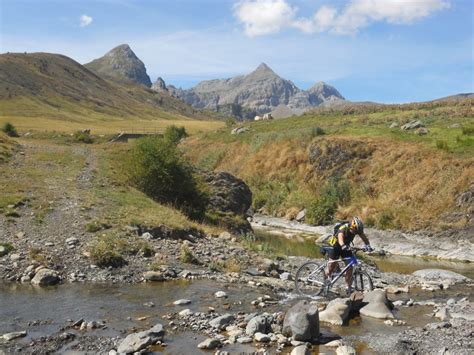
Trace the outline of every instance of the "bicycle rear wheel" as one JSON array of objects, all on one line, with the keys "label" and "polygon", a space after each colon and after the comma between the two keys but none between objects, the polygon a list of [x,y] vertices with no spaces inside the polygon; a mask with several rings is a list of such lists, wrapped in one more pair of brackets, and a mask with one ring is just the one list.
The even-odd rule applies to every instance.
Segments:
[{"label": "bicycle rear wheel", "polygon": [[296,273],[295,282],[295,287],[298,293],[304,296],[315,296],[319,295],[324,288],[325,275],[324,270],[325,264],[323,263],[321,264],[311,261],[300,266]]},{"label": "bicycle rear wheel", "polygon": [[365,292],[373,290],[373,283],[371,278],[368,273],[364,271],[357,270],[354,272],[353,279],[353,289],[357,291]]}]

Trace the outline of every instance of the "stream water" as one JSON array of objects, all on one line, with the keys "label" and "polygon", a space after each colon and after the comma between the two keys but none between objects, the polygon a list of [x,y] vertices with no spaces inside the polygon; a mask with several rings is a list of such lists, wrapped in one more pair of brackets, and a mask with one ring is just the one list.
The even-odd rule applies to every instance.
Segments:
[{"label": "stream water", "polygon": [[[39,288],[28,285],[13,283],[0,283],[0,334],[20,330],[28,330],[28,336],[17,341],[27,344],[31,339],[57,332],[63,327],[79,319],[103,321],[107,324],[107,328],[93,331],[93,335],[100,336],[122,337],[132,330],[147,329],[157,323],[167,324],[162,315],[188,308],[194,311],[206,312],[211,305],[218,313],[261,312],[249,303],[266,293],[264,290],[246,285],[222,284],[209,280],[197,280],[195,281],[176,281],[130,285],[69,283],[55,287]],[[418,269],[431,268],[440,268],[452,270],[470,277],[474,276],[473,267],[469,264],[411,258],[389,257],[391,258],[372,258],[382,271],[395,271],[399,273],[410,273]],[[302,256],[314,258],[320,257],[319,250],[311,240],[300,238],[289,239],[259,232],[255,242],[263,248],[278,254]],[[350,322],[349,326],[339,327],[321,327],[322,332],[346,336],[373,334],[379,336],[389,336],[401,331],[404,327],[392,327],[384,326],[381,320],[357,317]],[[165,340],[169,347],[156,349],[165,354],[179,354],[202,353],[195,346],[206,337],[192,332],[174,332],[167,328]],[[430,321],[428,314],[432,311],[431,307],[416,306],[398,309],[396,316],[406,321],[408,326],[422,326]],[[418,291],[400,295],[396,298],[412,297],[418,300],[423,299],[458,297],[470,294],[470,290],[455,287],[445,291],[433,293]],[[265,309],[267,311],[286,309],[294,299],[294,295],[272,295],[280,298],[282,303]],[[252,345],[227,345],[224,350],[234,353],[242,353],[256,351]],[[191,304],[184,306],[174,306],[171,302],[183,298],[192,300]],[[219,290],[224,290],[230,296],[226,299],[216,299],[213,294]],[[358,353],[367,354],[373,353],[360,342],[357,346]],[[314,353],[333,353],[333,351],[323,346],[314,349]],[[63,351],[67,352],[74,343],[70,343]],[[145,306],[148,302],[153,302],[153,307]]]}]

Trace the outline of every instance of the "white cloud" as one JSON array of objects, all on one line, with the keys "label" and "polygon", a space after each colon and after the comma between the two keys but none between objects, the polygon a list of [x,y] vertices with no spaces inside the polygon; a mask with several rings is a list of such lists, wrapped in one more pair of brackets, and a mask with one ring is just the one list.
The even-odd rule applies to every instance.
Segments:
[{"label": "white cloud", "polygon": [[296,12],[296,8],[292,7],[284,0],[243,0],[234,5],[234,14],[240,22],[244,24],[246,34],[251,37],[279,32],[283,28],[291,25]]},{"label": "white cloud", "polygon": [[85,14],[84,14],[79,17],[80,22],[79,26],[81,27],[85,27],[91,24],[93,20],[93,18]]},{"label": "white cloud", "polygon": [[437,11],[450,8],[450,0],[350,0],[344,8],[338,11],[335,7],[325,5],[320,7],[312,17],[296,17],[297,8],[291,5],[285,0],[244,0],[237,3],[234,7],[234,13],[237,18],[245,27],[245,33],[251,37],[277,32],[284,28],[295,27],[306,33],[324,32],[326,31],[341,34],[354,34],[360,29],[368,26],[372,23],[384,21],[395,24],[410,24],[417,20],[428,16]]}]

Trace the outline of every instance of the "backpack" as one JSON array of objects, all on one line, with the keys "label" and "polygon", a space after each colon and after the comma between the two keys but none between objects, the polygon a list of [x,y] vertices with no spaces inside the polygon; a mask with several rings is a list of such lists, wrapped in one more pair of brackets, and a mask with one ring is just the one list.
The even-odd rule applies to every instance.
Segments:
[{"label": "backpack", "polygon": [[333,229],[333,235],[328,237],[326,241],[330,246],[334,246],[337,242],[338,241],[337,236],[337,234],[341,226],[347,223],[350,223],[347,221],[340,221],[336,223]]}]

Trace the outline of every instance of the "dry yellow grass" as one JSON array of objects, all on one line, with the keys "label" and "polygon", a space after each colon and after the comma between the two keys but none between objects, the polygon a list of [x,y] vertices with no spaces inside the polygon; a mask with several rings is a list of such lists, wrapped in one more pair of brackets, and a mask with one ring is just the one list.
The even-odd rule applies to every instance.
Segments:
[{"label": "dry yellow grass", "polygon": [[31,132],[52,132],[71,133],[83,129],[91,129],[93,134],[115,134],[121,132],[163,132],[168,125],[184,126],[189,133],[203,132],[217,129],[224,126],[223,121],[202,121],[182,118],[173,120],[166,119],[146,120],[134,119],[136,120],[126,120],[122,119],[112,120],[98,120],[94,118],[91,119],[86,117],[80,120],[63,120],[44,117],[16,117],[0,115],[0,126],[7,122],[11,123],[17,128],[20,133]]},{"label": "dry yellow grass", "polygon": [[[309,146],[319,146],[324,153],[327,144],[339,144],[347,152],[352,149],[363,156],[372,150],[372,154],[367,159],[356,158],[336,169],[346,177],[351,184],[352,199],[348,205],[340,208],[336,217],[343,218],[353,215],[360,215],[365,219],[369,218],[373,219],[388,218],[391,226],[412,229],[428,227],[443,228],[446,224],[441,216],[455,210],[455,197],[467,189],[474,175],[474,158],[462,157],[432,148],[420,143],[402,142],[384,137],[374,138],[361,138],[342,136],[334,136],[305,140],[291,138],[270,142],[256,152],[252,152],[249,144],[241,141],[229,143],[208,144],[196,138],[187,142],[191,157],[195,162],[202,156],[216,149],[226,150],[215,170],[224,170],[235,174],[249,183],[255,194],[263,185],[278,181],[282,187],[274,191],[274,195],[282,194],[283,196],[277,209],[272,212],[278,215],[294,215],[299,208],[306,207],[308,202],[316,197],[329,176],[333,174],[333,170],[316,171],[309,159]],[[464,221],[456,221],[458,226]]]}]

